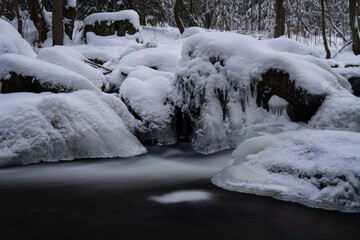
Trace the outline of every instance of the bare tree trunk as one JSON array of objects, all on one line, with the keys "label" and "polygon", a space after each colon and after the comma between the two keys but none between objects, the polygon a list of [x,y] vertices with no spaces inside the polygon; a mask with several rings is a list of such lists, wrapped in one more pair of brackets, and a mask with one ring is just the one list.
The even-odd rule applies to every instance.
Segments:
[{"label": "bare tree trunk", "polygon": [[41,47],[41,43],[45,41],[47,37],[48,27],[45,21],[43,14],[43,10],[39,3],[39,0],[28,0],[27,2],[26,0],[29,9],[30,17],[30,18],[33,22],[38,32],[38,46]]},{"label": "bare tree trunk", "polygon": [[14,0],[14,4],[15,12],[17,17],[18,25],[18,31],[21,35],[22,36],[23,36],[22,23],[22,19],[20,15],[19,8],[19,0]]},{"label": "bare tree trunk", "polygon": [[63,23],[63,0],[54,0],[53,3],[52,21],[53,41],[53,45],[63,45],[64,34]]},{"label": "bare tree trunk", "polygon": [[356,0],[349,0],[349,8],[350,26],[352,34],[353,47],[353,51],[355,55],[359,55],[360,53],[360,47],[359,28],[357,18],[358,18],[357,5],[357,4]]},{"label": "bare tree trunk", "polygon": [[182,34],[184,31],[184,27],[183,23],[180,18],[179,13],[179,8],[182,2],[182,0],[176,0],[174,8],[174,15],[176,24],[179,29],[180,33]]},{"label": "bare tree trunk", "polygon": [[262,8],[262,2],[263,1],[259,0],[258,5],[259,3],[258,12],[258,31],[261,31],[262,29],[261,20],[262,20],[261,16]]},{"label": "bare tree trunk", "polygon": [[275,0],[276,21],[275,29],[274,38],[277,38],[284,35],[285,33],[285,10],[283,2],[283,0]]},{"label": "bare tree trunk", "polygon": [[64,8],[63,7],[64,21],[64,28],[65,34],[70,38],[68,39],[72,40],[72,37],[74,28],[74,24],[76,16],[76,6],[71,6],[68,1]]},{"label": "bare tree trunk", "polygon": [[331,54],[329,49],[328,46],[326,35],[326,31],[324,30],[326,30],[325,17],[325,7],[324,0],[320,0],[321,4],[321,8],[322,14],[321,18],[322,24],[322,35],[325,49],[326,53],[326,57],[327,59],[331,58]]}]

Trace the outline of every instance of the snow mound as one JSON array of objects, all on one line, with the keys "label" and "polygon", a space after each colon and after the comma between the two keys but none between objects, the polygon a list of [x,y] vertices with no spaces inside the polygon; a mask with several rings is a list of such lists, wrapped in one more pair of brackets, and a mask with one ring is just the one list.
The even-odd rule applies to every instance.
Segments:
[{"label": "snow mound", "polygon": [[[246,139],[266,132],[271,134],[303,128],[310,121],[323,102],[346,96],[354,102],[358,101],[351,95],[349,82],[331,69],[328,62],[310,55],[299,54],[311,54],[310,50],[300,44],[285,40],[263,41],[239,34],[229,33],[210,32],[197,34],[187,38],[183,46],[182,55],[176,77],[173,83],[173,91],[170,95],[175,104],[181,109],[183,115],[189,117],[192,125],[193,131],[191,138],[194,150],[207,154],[236,146]],[[336,129],[337,118],[326,113],[335,104],[340,114],[341,104],[331,101],[322,112],[335,123],[320,128]],[[295,114],[301,115],[308,109],[313,109],[306,120],[296,120]],[[342,116],[357,110],[357,106],[348,106],[352,111],[343,111]],[[276,50],[282,42],[286,47],[284,51]],[[346,122],[352,126],[357,119],[352,119]],[[306,106],[307,109],[296,109],[300,106]],[[319,113],[316,117],[323,118],[323,114]],[[270,92],[268,98],[263,97]],[[283,100],[276,99],[275,95]],[[265,84],[274,84],[270,86]]]},{"label": "snow mound", "polygon": [[67,91],[72,90],[78,90],[82,89],[93,90],[97,90],[96,86],[84,77],[74,72],[59,66],[43,61],[36,59],[34,59],[16,54],[10,54],[6,54],[0,55],[0,79],[6,80],[11,78],[11,73],[15,73],[18,75],[33,77],[40,83],[40,85],[46,86],[50,86],[60,91],[63,90]]},{"label": "snow mound", "polygon": [[198,33],[202,33],[206,32],[205,30],[199,27],[188,27],[190,28],[186,28],[183,33],[182,32],[181,38],[187,38],[192,36]]},{"label": "snow mound", "polygon": [[40,50],[38,54],[37,59],[41,60],[58,65],[65,68],[77,73],[83,76],[93,83],[97,87],[100,89],[103,85],[105,81],[104,75],[99,71],[88,65],[84,62],[86,59],[82,54],[71,48],[63,46],[53,46],[55,47],[44,48]]},{"label": "snow mound", "polygon": [[340,131],[310,130],[286,132],[277,135],[256,137],[243,142],[233,153],[234,164],[225,168],[211,180],[215,185],[233,191],[269,196],[283,200],[297,202],[311,207],[348,212],[360,212],[360,155],[358,154],[360,145],[360,133]]},{"label": "snow mound", "polygon": [[146,136],[140,137],[144,140],[148,137],[150,142],[161,144],[173,144],[176,142],[176,138],[171,128],[172,116],[175,113],[172,105],[168,99],[168,95],[170,92],[170,80],[174,77],[174,73],[157,71],[146,67],[134,67],[121,84],[119,95],[138,117],[143,123],[143,127],[138,131],[145,132],[151,132],[151,136],[145,137]]},{"label": "snow mound", "polygon": [[133,130],[135,126],[135,120],[127,110],[126,106],[116,97],[99,92],[84,90],[75,92],[55,94],[49,93],[36,94],[32,93],[22,93],[0,94],[0,166],[16,165],[34,163],[42,161],[52,162],[62,160],[72,160],[76,158],[96,158],[119,157],[128,157],[144,153],[146,150],[137,139],[129,130]]},{"label": "snow mound", "polygon": [[165,204],[179,203],[184,202],[195,202],[200,201],[211,200],[212,196],[209,192],[204,191],[200,190],[184,190],[182,191],[177,191],[169,193],[159,196],[153,196],[149,197],[149,200],[156,201],[154,202]]},{"label": "snow mound", "polygon": [[1,19],[0,20],[0,55],[6,53],[13,53],[23,55],[32,58],[36,58],[36,55],[29,43],[21,37],[21,36],[15,28],[9,23]]},{"label": "snow mound", "polygon": [[164,46],[157,48],[148,48],[133,52],[125,56],[120,60],[119,65],[122,66],[129,66],[133,67],[140,66],[144,66],[158,70],[162,71],[175,72],[178,66],[181,56],[181,47],[176,45],[174,46]]},{"label": "snow mound", "polygon": [[127,20],[133,25],[136,30],[140,30],[141,28],[139,21],[139,16],[137,12],[133,10],[122,10],[124,11],[114,12],[94,13],[84,19],[85,26],[86,25],[93,25],[97,22],[99,23],[103,21],[107,21],[108,23],[112,23],[116,21]]},{"label": "snow mound", "polygon": [[264,43],[269,47],[277,51],[281,52],[285,52],[292,53],[300,55],[311,55],[316,57],[320,57],[318,53],[314,50],[313,49],[294,40],[283,37],[279,38],[277,38],[268,40],[264,40]]}]

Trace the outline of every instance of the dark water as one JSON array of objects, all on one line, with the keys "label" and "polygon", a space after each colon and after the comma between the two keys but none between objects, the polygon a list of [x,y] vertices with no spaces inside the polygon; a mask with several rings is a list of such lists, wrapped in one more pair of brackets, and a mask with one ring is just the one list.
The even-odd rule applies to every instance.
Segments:
[{"label": "dark water", "polygon": [[[269,198],[226,191],[212,185],[209,179],[213,173],[226,164],[230,157],[230,151],[206,157],[202,157],[194,153],[185,145],[178,145],[174,147],[153,148],[148,155],[129,159],[117,160],[85,160],[56,164],[44,164],[0,169],[0,239],[238,239],[360,239],[360,214],[352,214],[308,208],[295,203],[285,202]],[[194,189],[207,191],[212,194],[212,199],[205,201],[162,204],[147,199],[151,197],[179,190],[194,190]]]}]

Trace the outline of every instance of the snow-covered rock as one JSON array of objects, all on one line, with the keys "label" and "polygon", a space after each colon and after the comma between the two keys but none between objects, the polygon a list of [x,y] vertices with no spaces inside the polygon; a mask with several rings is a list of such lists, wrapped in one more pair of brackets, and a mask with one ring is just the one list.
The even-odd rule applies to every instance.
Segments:
[{"label": "snow-covered rock", "polygon": [[137,133],[141,141],[159,144],[174,144],[176,141],[176,135],[172,126],[173,122],[174,108],[168,98],[168,94],[170,93],[170,82],[174,75],[173,73],[154,70],[146,67],[133,67],[121,85],[119,95],[130,109],[142,122],[142,126]]},{"label": "snow-covered rock", "polygon": [[97,35],[103,36],[114,35],[115,33],[119,36],[124,36],[127,34],[132,35],[139,31],[141,28],[139,21],[139,15],[133,10],[122,10],[124,11],[114,12],[95,13],[90,15],[84,19],[85,26],[84,29],[84,36],[86,37],[86,32],[93,32]]},{"label": "snow-covered rock", "polygon": [[23,55],[32,58],[36,58],[36,55],[29,43],[21,37],[21,36],[15,28],[9,23],[4,20],[0,19],[0,55],[6,53],[13,53]]},{"label": "snow-covered rock", "polygon": [[[317,115],[317,111],[323,102],[329,101],[333,98],[349,97],[353,102],[360,102],[350,93],[351,87],[347,80],[332,70],[328,61],[311,56],[312,52],[300,44],[285,40],[275,40],[263,41],[239,34],[213,32],[211,33],[199,33],[187,39],[183,46],[180,64],[174,84],[174,92],[170,95],[177,106],[181,108],[183,115],[189,118],[193,129],[190,133],[193,148],[200,153],[210,153],[236,146],[247,138],[256,136],[263,132],[274,133],[302,128],[314,117],[323,118],[321,114],[334,108],[330,104],[335,104],[343,117],[355,111],[357,106],[349,106],[350,110],[341,112],[341,105],[334,100]],[[286,111],[267,111],[274,106],[274,94],[287,102]],[[323,123],[321,128],[332,129],[337,129],[337,117],[325,114],[329,122],[334,122],[325,127]],[[355,123],[357,116],[346,122],[351,130],[358,131]],[[284,42],[288,48],[278,52],[279,45]],[[310,127],[317,125],[313,123]]]},{"label": "snow-covered rock", "polygon": [[187,27],[181,35],[181,38],[187,38],[194,35],[198,33],[203,33],[206,31],[202,28],[198,27],[189,27],[188,29]]},{"label": "snow-covered rock", "polygon": [[42,161],[52,162],[62,160],[71,160],[77,158],[91,158],[124,157],[132,156],[144,153],[146,150],[132,133],[136,126],[136,120],[128,111],[124,103],[114,96],[95,91],[83,90],[71,93],[61,93],[57,94],[47,93],[38,94],[30,93],[22,93],[0,94],[0,166],[4,166],[34,163]]},{"label": "snow-covered rock", "polygon": [[74,72],[54,64],[20,55],[9,53],[0,55],[0,92],[4,93],[24,91],[35,92],[51,91],[52,92],[68,92],[82,89],[93,90],[97,91],[98,90],[94,84],[84,77]]},{"label": "snow-covered rock", "polygon": [[277,135],[267,135],[249,139],[242,143],[233,153],[233,164],[225,168],[212,179],[213,184],[228,190],[274,197],[278,199],[297,202],[311,207],[350,212],[360,212],[360,157],[359,153],[360,141],[360,133],[341,131],[317,130],[302,130],[281,133]]},{"label": "snow-covered rock", "polygon": [[105,81],[104,75],[99,71],[88,65],[84,62],[86,59],[84,56],[75,50],[69,47],[61,46],[53,46],[55,47],[44,48],[40,50],[38,54],[37,59],[52,63],[60,66],[70,70],[83,76],[93,83],[97,88],[101,89]]}]

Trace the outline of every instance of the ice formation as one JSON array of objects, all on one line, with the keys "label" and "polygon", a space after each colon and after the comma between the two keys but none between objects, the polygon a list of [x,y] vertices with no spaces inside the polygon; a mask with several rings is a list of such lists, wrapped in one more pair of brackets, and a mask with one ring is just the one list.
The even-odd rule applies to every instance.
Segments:
[{"label": "ice formation", "polygon": [[37,94],[31,93],[22,93],[0,94],[0,166],[35,163],[42,161],[48,161],[71,160],[75,158],[95,158],[118,157],[128,157],[144,153],[146,150],[143,146],[130,131],[135,129],[137,123],[133,116],[129,113],[126,107],[119,99],[114,96],[95,91],[82,90],[77,92],[56,94],[48,93]]},{"label": "ice formation", "polygon": [[79,74],[83,76],[93,83],[97,87],[100,89],[103,85],[105,81],[104,75],[99,71],[88,65],[84,62],[86,59],[84,56],[75,50],[69,47],[61,46],[53,46],[55,47],[44,48],[40,50],[38,54],[37,59],[41,60],[58,65]]},{"label": "ice formation", "polygon": [[169,193],[159,196],[153,196],[149,197],[149,200],[164,204],[170,204],[186,202],[196,202],[200,201],[211,200],[212,196],[211,193],[201,190],[184,190],[180,191],[177,191]]},{"label": "ice formation", "polygon": [[296,202],[312,207],[349,212],[360,212],[360,157],[359,153],[360,143],[360,133],[343,131],[319,130],[305,130],[285,132],[277,135],[267,135],[249,139],[242,143],[233,153],[233,164],[225,168],[219,173],[213,177],[212,181],[215,185],[229,190],[273,197],[277,199]]},{"label": "ice formation", "polygon": [[4,80],[11,79],[13,73],[18,75],[25,76],[34,77],[33,81],[38,81],[40,85],[55,89],[59,92],[64,91],[73,91],[82,89],[93,90],[98,90],[94,84],[84,77],[74,72],[54,64],[20,55],[16,54],[9,53],[0,55],[0,79]]},{"label": "ice formation", "polygon": [[0,55],[6,53],[11,53],[23,55],[31,58],[35,58],[37,56],[36,55],[29,43],[21,37],[21,36],[15,28],[9,23],[1,19],[0,20]]},{"label": "ice formation", "polygon": [[[315,55],[312,51],[298,43],[282,39],[261,41],[250,37],[232,33],[213,33],[199,33],[187,39],[183,46],[182,57],[175,81],[173,82],[174,91],[171,95],[176,105],[181,108],[183,114],[189,117],[193,128],[192,139],[192,145],[195,150],[205,154],[236,146],[247,138],[259,135],[263,132],[274,133],[302,128],[309,122],[308,127],[312,127],[328,129],[337,129],[337,118],[344,118],[350,113],[354,112],[359,108],[354,105],[346,106],[347,110],[340,110],[343,106],[334,99],[348,98],[347,102],[359,103],[360,100],[351,95],[349,91],[351,87],[347,80],[332,70],[328,62],[310,55]],[[287,101],[286,111],[272,111],[274,103],[274,95]],[[349,130],[358,131],[358,114],[345,121]],[[263,97],[270,92],[271,87],[265,84],[274,84],[278,92],[266,98]],[[306,118],[296,120],[296,114],[302,115],[308,107],[309,113]],[[329,112],[336,109],[338,115],[332,116]],[[322,119],[318,122],[311,120],[311,116]],[[321,112],[316,112],[323,102]],[[280,45],[285,46],[282,50],[278,51]],[[279,77],[283,78],[284,82],[279,81]],[[287,113],[292,113],[290,119]],[[291,121],[304,121],[295,123]]]}]

